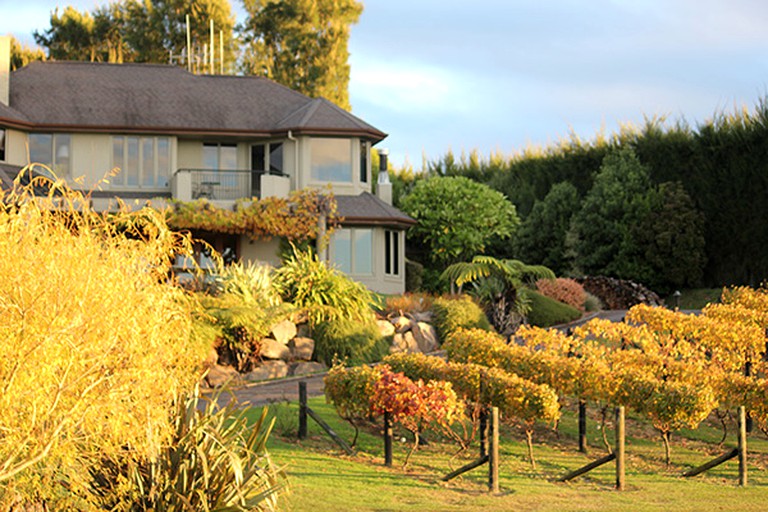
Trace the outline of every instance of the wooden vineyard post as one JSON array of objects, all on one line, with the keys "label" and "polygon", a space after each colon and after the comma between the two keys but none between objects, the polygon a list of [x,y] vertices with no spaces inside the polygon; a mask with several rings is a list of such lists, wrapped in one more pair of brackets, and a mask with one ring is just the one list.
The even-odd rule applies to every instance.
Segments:
[{"label": "wooden vineyard post", "polygon": [[490,423],[490,431],[488,452],[489,470],[489,491],[492,493],[499,493],[499,412],[498,407],[491,408]]},{"label": "wooden vineyard post", "polygon": [[483,409],[479,417],[479,438],[480,440],[479,455],[481,458],[488,455],[487,445],[488,437],[488,417],[487,410]]},{"label": "wooden vineyard post", "polygon": [[306,381],[299,381],[299,415],[298,438],[301,439],[306,439],[307,435],[307,388]]},{"label": "wooden vineyard post", "polygon": [[563,482],[569,481],[612,461],[616,460],[616,490],[624,490],[625,486],[625,408],[621,406],[616,408],[616,439],[614,452],[609,454],[565,475],[556,481]]},{"label": "wooden vineyard post", "polygon": [[579,452],[583,453],[587,453],[587,438],[586,415],[586,401],[580,398],[578,412],[579,416],[578,420],[579,438]]},{"label": "wooden vineyard post", "polygon": [[385,462],[385,466],[391,467],[393,458],[392,451],[393,429],[391,418],[389,413],[385,411],[384,416],[384,440]]},{"label": "wooden vineyard post", "polygon": [[745,407],[741,405],[738,410],[738,421],[739,425],[738,432],[738,444],[739,470],[739,485],[743,487],[747,486],[747,425]]},{"label": "wooden vineyard post", "polygon": [[616,489],[620,491],[625,489],[625,406],[619,406],[616,410],[616,445],[615,449],[616,461]]}]

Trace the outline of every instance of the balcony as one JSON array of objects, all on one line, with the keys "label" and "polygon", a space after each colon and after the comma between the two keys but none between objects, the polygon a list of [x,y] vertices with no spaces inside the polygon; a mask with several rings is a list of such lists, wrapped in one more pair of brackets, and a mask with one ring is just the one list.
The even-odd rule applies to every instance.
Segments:
[{"label": "balcony", "polygon": [[290,180],[287,175],[272,171],[248,170],[178,169],[174,174],[172,180],[172,190],[173,198],[182,201],[191,201],[199,199],[204,199],[221,204],[232,203],[239,199],[259,198],[272,196],[281,197],[287,197],[290,191]]}]

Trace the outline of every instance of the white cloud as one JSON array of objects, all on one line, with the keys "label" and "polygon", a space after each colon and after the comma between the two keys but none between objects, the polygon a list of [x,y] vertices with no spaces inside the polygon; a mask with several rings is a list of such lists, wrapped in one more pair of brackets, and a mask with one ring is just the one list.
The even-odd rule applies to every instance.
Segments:
[{"label": "white cloud", "polygon": [[388,62],[370,59],[363,61],[351,58],[350,94],[353,103],[361,101],[398,113],[422,113],[439,112],[443,114],[450,112],[465,112],[469,110],[469,102],[464,91],[466,82],[448,70],[419,63],[397,62]]}]

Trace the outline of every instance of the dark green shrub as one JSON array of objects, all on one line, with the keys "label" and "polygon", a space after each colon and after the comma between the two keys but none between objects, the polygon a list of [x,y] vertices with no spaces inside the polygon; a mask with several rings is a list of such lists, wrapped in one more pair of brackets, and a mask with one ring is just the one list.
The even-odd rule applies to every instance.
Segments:
[{"label": "dark green shrub", "polygon": [[420,291],[422,288],[424,269],[423,265],[415,261],[406,258],[405,275],[405,290],[408,292],[413,292]]},{"label": "dark green shrub", "polygon": [[315,342],[315,358],[329,366],[333,365],[334,359],[345,360],[350,365],[356,365],[379,361],[389,352],[390,340],[381,336],[372,316],[364,320],[353,320],[345,318],[340,318],[320,323],[315,328],[313,335]]},{"label": "dark green shrub", "polygon": [[434,300],[432,308],[434,315],[434,325],[441,340],[444,339],[457,328],[478,328],[486,330],[490,330],[491,326],[486,316],[481,307],[474,302],[469,296],[462,295],[454,297],[441,297]]},{"label": "dark green shrub", "polygon": [[528,315],[527,320],[532,325],[540,327],[548,327],[573,321],[581,317],[581,312],[575,308],[554,300],[534,291],[527,292],[531,302],[531,310]]}]

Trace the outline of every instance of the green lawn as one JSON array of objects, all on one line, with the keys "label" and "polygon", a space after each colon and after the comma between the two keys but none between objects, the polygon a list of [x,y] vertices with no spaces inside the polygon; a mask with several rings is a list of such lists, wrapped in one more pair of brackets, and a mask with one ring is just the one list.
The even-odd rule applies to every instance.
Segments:
[{"label": "green lawn", "polygon": [[[415,453],[408,469],[402,467],[408,446],[399,442],[394,451],[395,463],[392,468],[383,467],[383,443],[372,428],[361,433],[356,457],[347,456],[310,420],[308,440],[296,441],[298,406],[285,403],[271,406],[270,414],[276,416],[275,430],[269,445],[272,457],[288,473],[290,490],[281,500],[283,510],[294,511],[486,511],[490,510],[551,511],[627,510],[638,511],[696,511],[703,510],[736,511],[765,510],[768,499],[768,441],[762,433],[753,432],[749,438],[750,460],[749,487],[737,487],[737,463],[735,459],[699,477],[685,480],[678,475],[685,471],[727,450],[716,445],[722,433],[715,419],[694,431],[686,431],[673,435],[672,466],[664,466],[662,441],[649,426],[630,416],[627,425],[627,490],[619,493],[613,489],[614,466],[609,464],[570,483],[555,483],[556,478],[606,453],[594,416],[588,422],[590,456],[576,453],[576,421],[571,406],[567,407],[557,435],[544,425],[537,430],[535,450],[537,469],[532,470],[526,458],[524,436],[514,428],[506,427],[502,430],[500,481],[502,492],[494,496],[487,493],[487,466],[482,466],[448,483],[441,482],[440,477],[474,459],[478,450],[475,443],[468,453],[456,454],[456,445],[435,440]],[[310,405],[343,437],[351,441],[353,431],[322,398],[310,400]],[[734,426],[730,425],[727,449],[735,445]]]}]

